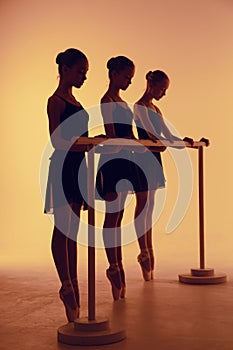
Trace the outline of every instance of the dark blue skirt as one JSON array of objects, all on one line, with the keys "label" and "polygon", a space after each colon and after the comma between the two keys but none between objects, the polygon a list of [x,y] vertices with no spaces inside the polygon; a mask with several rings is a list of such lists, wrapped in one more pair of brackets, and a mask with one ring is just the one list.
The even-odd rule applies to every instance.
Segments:
[{"label": "dark blue skirt", "polygon": [[50,159],[51,160],[49,170],[46,194],[45,201],[45,206],[44,213],[52,213],[54,208],[58,208],[63,206],[67,204],[77,203],[78,204],[83,205],[83,209],[87,209],[86,201],[87,199],[87,169],[85,157],[85,153],[81,152],[68,152],[68,153],[59,150],[55,150]]},{"label": "dark blue skirt", "polygon": [[115,194],[126,191],[130,193],[147,191],[165,187],[165,179],[162,164],[160,153],[156,152],[153,153],[148,150],[148,151],[141,153],[125,151],[122,151],[116,154],[108,155],[101,155],[98,168],[96,182],[96,199],[105,199],[106,194],[111,193]]}]

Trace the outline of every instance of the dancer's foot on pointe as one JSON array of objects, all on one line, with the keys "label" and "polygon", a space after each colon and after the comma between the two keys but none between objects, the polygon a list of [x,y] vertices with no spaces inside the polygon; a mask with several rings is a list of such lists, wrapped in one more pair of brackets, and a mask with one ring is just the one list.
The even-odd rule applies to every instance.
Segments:
[{"label": "dancer's foot on pointe", "polygon": [[60,298],[62,300],[65,307],[66,315],[69,322],[72,322],[79,317],[79,308],[76,302],[76,301],[73,288],[71,281],[67,280],[68,281],[63,281],[62,286],[59,292]]},{"label": "dancer's foot on pointe", "polygon": [[80,298],[79,289],[78,280],[77,278],[73,278],[72,280],[72,284],[74,292],[76,302],[78,307],[80,308]]},{"label": "dancer's foot on pointe", "polygon": [[155,260],[154,255],[153,248],[150,248],[148,249],[150,258],[151,270],[151,280],[155,279],[154,278],[154,274]]},{"label": "dancer's foot on pointe", "polygon": [[122,263],[118,263],[120,271],[121,279],[121,292],[120,296],[123,300],[125,297],[126,293],[126,289],[125,274]]},{"label": "dancer's foot on pointe", "polygon": [[118,264],[110,264],[110,266],[106,271],[106,275],[109,280],[111,284],[112,290],[113,299],[115,300],[119,300],[122,290],[122,286],[120,270],[118,266]]},{"label": "dancer's foot on pointe", "polygon": [[144,280],[146,281],[150,281],[151,279],[151,267],[150,258],[148,250],[142,250],[140,254],[139,254],[137,258],[139,263],[141,267],[142,272]]}]

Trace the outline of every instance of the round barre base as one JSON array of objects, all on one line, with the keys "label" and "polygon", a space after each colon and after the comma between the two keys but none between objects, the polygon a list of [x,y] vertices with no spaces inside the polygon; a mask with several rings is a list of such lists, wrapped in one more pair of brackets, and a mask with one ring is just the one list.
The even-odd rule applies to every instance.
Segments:
[{"label": "round barre base", "polygon": [[179,282],[189,284],[216,284],[225,283],[227,279],[225,274],[216,274],[214,273],[214,269],[191,269],[191,274],[185,274],[179,275]]},{"label": "round barre base", "polygon": [[81,318],[74,321],[74,323],[69,323],[65,325],[58,328],[58,342],[63,343],[69,345],[79,345],[83,346],[98,345],[102,345],[114,343],[121,341],[127,337],[124,330],[111,329],[108,320],[104,318],[99,317],[93,321],[89,321],[88,318]]}]

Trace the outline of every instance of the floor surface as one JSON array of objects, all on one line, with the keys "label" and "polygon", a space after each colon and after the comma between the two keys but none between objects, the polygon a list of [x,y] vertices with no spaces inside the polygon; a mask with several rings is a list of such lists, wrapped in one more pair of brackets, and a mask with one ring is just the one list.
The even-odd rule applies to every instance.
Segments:
[{"label": "floor surface", "polygon": [[[141,277],[137,267],[126,270],[127,284],[127,299],[113,302],[111,296],[110,285],[106,279],[97,277],[96,282],[96,315],[107,315],[114,326],[126,330],[127,338],[119,343],[102,346],[92,346],[91,349],[113,349],[128,350],[132,349],[187,350],[233,350],[233,276],[227,270],[228,283],[216,285],[190,285],[178,283],[176,272],[159,275],[154,281],[144,282]],[[25,270],[0,270],[1,280],[0,303],[1,326],[0,331],[0,350],[7,350],[13,349],[22,350],[40,350],[87,349],[87,347],[63,345],[57,342],[57,328],[66,323],[65,313],[57,293],[59,285],[55,271],[46,272],[38,270],[23,269]],[[81,317],[87,316],[87,280],[84,272],[80,277],[82,308]]]}]

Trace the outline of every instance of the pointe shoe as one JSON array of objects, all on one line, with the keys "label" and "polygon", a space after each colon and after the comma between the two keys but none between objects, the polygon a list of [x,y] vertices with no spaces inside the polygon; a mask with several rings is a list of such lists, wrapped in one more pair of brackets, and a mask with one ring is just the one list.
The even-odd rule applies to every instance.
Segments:
[{"label": "pointe shoe", "polygon": [[126,286],[125,279],[125,275],[123,267],[121,269],[120,267],[121,282],[121,291],[120,298],[124,299],[126,294]]},{"label": "pointe shoe", "polygon": [[79,289],[78,282],[77,278],[73,278],[72,280],[72,284],[74,292],[76,302],[78,307],[80,308],[80,298]]},{"label": "pointe shoe", "polygon": [[69,284],[68,284],[64,287],[63,285],[59,291],[59,295],[65,307],[66,315],[69,322],[72,322],[79,317],[79,308],[76,302],[74,294],[74,291],[71,283]]},{"label": "pointe shoe", "polygon": [[154,278],[154,271],[155,261],[153,249],[154,248],[150,248],[148,249],[150,258],[151,270],[151,280],[155,279]]},{"label": "pointe shoe", "polygon": [[112,287],[112,291],[113,299],[118,301],[121,295],[122,290],[121,285],[121,278],[120,271],[118,267],[112,268],[111,267],[106,270],[106,275],[110,282]]},{"label": "pointe shoe", "polygon": [[141,267],[142,272],[144,280],[146,281],[150,281],[151,279],[151,269],[150,258],[148,252],[143,253],[139,254],[137,258],[139,263]]}]

